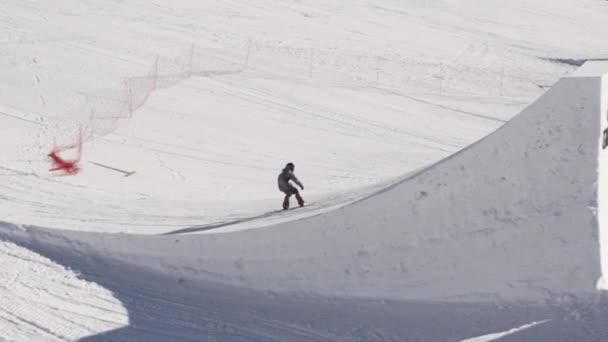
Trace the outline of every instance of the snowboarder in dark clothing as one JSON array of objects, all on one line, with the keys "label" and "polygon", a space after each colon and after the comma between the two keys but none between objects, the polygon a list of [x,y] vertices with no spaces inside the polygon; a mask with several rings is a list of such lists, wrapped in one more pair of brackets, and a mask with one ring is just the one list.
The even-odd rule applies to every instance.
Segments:
[{"label": "snowboarder in dark clothing", "polygon": [[295,183],[304,191],[304,186],[297,178],[294,173],[295,167],[293,163],[288,163],[279,175],[278,178],[278,186],[279,190],[285,193],[285,196],[283,204],[283,209],[289,209],[290,201],[290,196],[294,194],[296,198],[300,207],[304,207],[304,201],[299,192],[289,181],[293,181]]}]

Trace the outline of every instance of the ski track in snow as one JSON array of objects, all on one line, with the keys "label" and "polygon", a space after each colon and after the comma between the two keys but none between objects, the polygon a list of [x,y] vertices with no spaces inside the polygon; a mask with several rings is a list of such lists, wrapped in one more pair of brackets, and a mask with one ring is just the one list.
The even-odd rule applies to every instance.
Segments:
[{"label": "ski track in snow", "polygon": [[109,291],[98,285],[79,279],[79,275],[44,257],[11,243],[0,241],[0,299],[2,303],[0,310],[0,323],[1,339],[8,341],[71,341],[94,333],[100,329],[114,329],[128,324],[127,313],[121,303],[116,300]]},{"label": "ski track in snow", "polygon": [[515,328],[511,329],[508,331],[495,333],[468,339],[461,341],[462,342],[488,342],[497,340],[502,337],[533,327],[537,325],[544,323],[548,321],[542,321],[538,322],[534,322]]}]

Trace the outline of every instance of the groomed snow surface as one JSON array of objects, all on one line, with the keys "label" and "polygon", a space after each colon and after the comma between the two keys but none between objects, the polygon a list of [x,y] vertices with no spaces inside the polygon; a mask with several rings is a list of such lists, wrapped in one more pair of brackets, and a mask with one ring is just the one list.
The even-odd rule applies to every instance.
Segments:
[{"label": "groomed snow surface", "polygon": [[[607,239],[604,133],[608,126],[607,2],[586,0],[470,1],[285,2],[130,1],[110,2],[66,0],[51,2],[9,0],[0,3],[0,341],[608,341],[608,310],[603,291],[608,258],[599,243]],[[276,176],[287,161],[295,162],[308,206],[288,211],[278,210],[283,197],[276,189]],[[54,172],[48,154],[58,147],[65,158],[75,158],[81,141],[80,172],[72,176]]]}]

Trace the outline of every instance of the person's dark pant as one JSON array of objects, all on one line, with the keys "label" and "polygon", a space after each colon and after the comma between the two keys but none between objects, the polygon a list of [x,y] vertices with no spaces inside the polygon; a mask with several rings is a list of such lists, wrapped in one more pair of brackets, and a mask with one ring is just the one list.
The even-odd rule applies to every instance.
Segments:
[{"label": "person's dark pant", "polygon": [[298,189],[292,186],[291,185],[290,187],[284,190],[282,190],[285,194],[286,195],[284,199],[283,205],[283,209],[288,209],[290,205],[290,197],[294,194],[296,198],[300,207],[304,206],[304,201],[300,194],[299,193]]}]

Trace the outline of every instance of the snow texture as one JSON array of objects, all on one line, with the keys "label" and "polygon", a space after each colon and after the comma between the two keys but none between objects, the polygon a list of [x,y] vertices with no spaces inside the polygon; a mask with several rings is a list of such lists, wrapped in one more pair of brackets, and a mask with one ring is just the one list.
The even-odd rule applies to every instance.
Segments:
[{"label": "snow texture", "polygon": [[151,236],[83,232],[27,227],[25,234],[60,248],[120,260],[187,279],[227,284],[240,287],[300,294],[450,302],[499,302],[503,301],[556,302],[567,296],[593,298],[600,275],[598,196],[599,164],[601,148],[601,118],[607,109],[601,107],[601,95],[608,63],[603,63],[603,73],[581,77],[574,75],[562,79],[537,101],[494,133],[459,152],[359,201],[323,214],[257,229],[240,231],[231,225],[199,234],[175,234]]},{"label": "snow texture", "polygon": [[[606,3],[591,0],[435,1],[255,1],[214,2],[185,0],[127,1],[62,0],[51,2],[5,0],[0,7],[0,341],[608,341],[608,304],[606,300],[608,261],[605,203],[608,199],[604,133],[608,127],[608,85]],[[277,210],[282,199],[273,181],[287,161],[296,162],[296,172],[305,185],[306,207],[288,211]],[[81,133],[84,139],[80,174],[65,177],[49,173],[51,148],[73,144]],[[136,172],[128,177],[112,168]]]},{"label": "snow texture", "polygon": [[530,310],[547,306],[564,307],[592,303],[598,298],[596,283],[600,276],[599,223],[597,216],[599,165],[602,139],[600,123],[606,108],[602,108],[601,94],[608,68],[605,62],[601,74],[565,77],[542,97],[499,130],[462,151],[363,199],[324,214],[263,228],[221,232],[229,226],[197,234],[141,235],[70,231],[32,227],[5,227],[2,235],[32,248],[53,252],[66,251],[114,263],[123,263],[176,279],[178,283],[206,284],[202,288],[238,288],[277,293],[281,301],[289,297],[341,297],[356,302],[355,297],[451,305],[525,306]]}]

